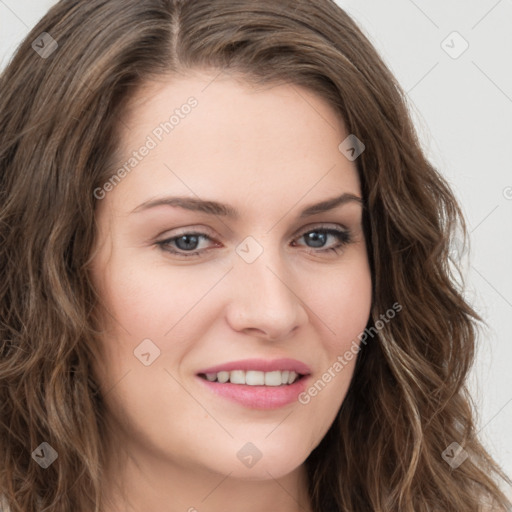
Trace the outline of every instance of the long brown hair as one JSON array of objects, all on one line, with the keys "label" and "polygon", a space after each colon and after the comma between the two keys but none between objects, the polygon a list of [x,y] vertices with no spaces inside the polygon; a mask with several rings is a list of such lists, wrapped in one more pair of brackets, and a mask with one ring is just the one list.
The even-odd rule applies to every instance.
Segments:
[{"label": "long brown hair", "polygon": [[[349,391],[332,427],[307,460],[310,495],[315,512],[338,509],[354,512],[476,512],[484,509],[484,501],[506,508],[511,505],[499,490],[498,479],[508,479],[477,440],[473,419],[474,411],[464,382],[473,361],[478,315],[463,298],[456,262],[450,261],[450,239],[457,225],[465,233],[464,220],[455,198],[443,178],[425,158],[410,118],[405,94],[365,36],[347,14],[331,0],[61,0],[31,31],[0,78],[0,406],[0,492],[13,512],[100,510],[105,410],[91,368],[100,347],[91,317],[98,300],[90,281],[88,265],[95,236],[95,190],[112,177],[111,160],[117,149],[119,117],[130,96],[149,79],[198,68],[229,71],[255,83],[290,83],[310,89],[327,100],[342,118],[348,131],[364,142],[366,149],[356,161],[366,208],[364,223],[373,281],[372,327],[391,304],[399,303],[403,310],[380,328],[361,350]],[[54,463],[44,470],[30,454],[45,441],[59,454]],[[455,469],[442,455],[454,442],[471,455]]]}]

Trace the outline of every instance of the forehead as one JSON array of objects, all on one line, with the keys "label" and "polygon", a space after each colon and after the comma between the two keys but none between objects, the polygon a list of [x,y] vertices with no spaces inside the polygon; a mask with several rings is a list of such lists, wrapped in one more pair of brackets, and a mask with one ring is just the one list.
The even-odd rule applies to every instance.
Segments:
[{"label": "forehead", "polygon": [[[146,84],[134,95],[123,116],[117,165],[121,166],[134,159],[128,175],[116,188],[116,197],[122,198],[127,207],[136,207],[136,202],[169,192],[222,200],[243,199],[239,207],[256,203],[271,210],[273,206],[296,203],[307,193],[309,201],[344,192],[359,193],[359,181],[355,165],[339,151],[338,146],[348,136],[342,119],[325,100],[313,92],[293,84],[283,84],[261,87],[218,73],[198,73],[188,77],[171,77]],[[141,157],[139,150],[145,146],[151,148]]]}]

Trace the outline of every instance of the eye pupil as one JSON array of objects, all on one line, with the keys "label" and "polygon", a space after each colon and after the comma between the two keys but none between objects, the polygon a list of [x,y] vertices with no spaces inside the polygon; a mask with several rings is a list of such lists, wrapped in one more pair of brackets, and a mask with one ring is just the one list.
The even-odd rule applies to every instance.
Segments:
[{"label": "eye pupil", "polygon": [[199,241],[199,237],[196,235],[183,235],[176,239],[175,242],[177,247],[182,250],[192,250],[196,249]]},{"label": "eye pupil", "polygon": [[313,245],[309,245],[312,247],[322,247],[324,244],[325,246],[327,234],[325,233],[320,232],[316,231],[313,231],[305,235],[305,237],[308,242],[312,242]]}]

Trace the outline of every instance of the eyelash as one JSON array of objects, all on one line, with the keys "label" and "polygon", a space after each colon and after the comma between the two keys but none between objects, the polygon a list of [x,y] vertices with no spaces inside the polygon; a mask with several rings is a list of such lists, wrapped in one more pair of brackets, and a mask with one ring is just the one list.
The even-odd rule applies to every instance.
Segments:
[{"label": "eyelash", "polygon": [[[299,239],[310,233],[321,233],[327,235],[332,235],[338,238],[339,243],[335,246],[322,249],[317,249],[305,246],[310,249],[312,253],[328,253],[339,254],[342,248],[353,242],[350,231],[346,230],[342,230],[334,228],[319,227],[307,230],[297,238]],[[179,257],[187,258],[199,256],[213,248],[209,248],[198,251],[191,251],[175,250],[169,245],[184,236],[194,236],[210,240],[214,240],[210,236],[205,233],[192,231],[188,232],[184,232],[178,235],[155,243],[162,250]]]}]

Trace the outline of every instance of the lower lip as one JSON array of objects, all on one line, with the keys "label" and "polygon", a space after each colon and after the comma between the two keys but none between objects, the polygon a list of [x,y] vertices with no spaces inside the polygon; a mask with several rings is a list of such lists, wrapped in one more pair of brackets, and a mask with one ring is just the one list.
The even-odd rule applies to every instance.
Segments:
[{"label": "lower lip", "polygon": [[249,408],[267,410],[280,408],[297,401],[299,396],[306,388],[308,377],[304,376],[294,383],[289,385],[275,386],[253,386],[227,383],[211,382],[201,377],[196,377],[214,393],[227,399],[238,403],[245,407]]}]

